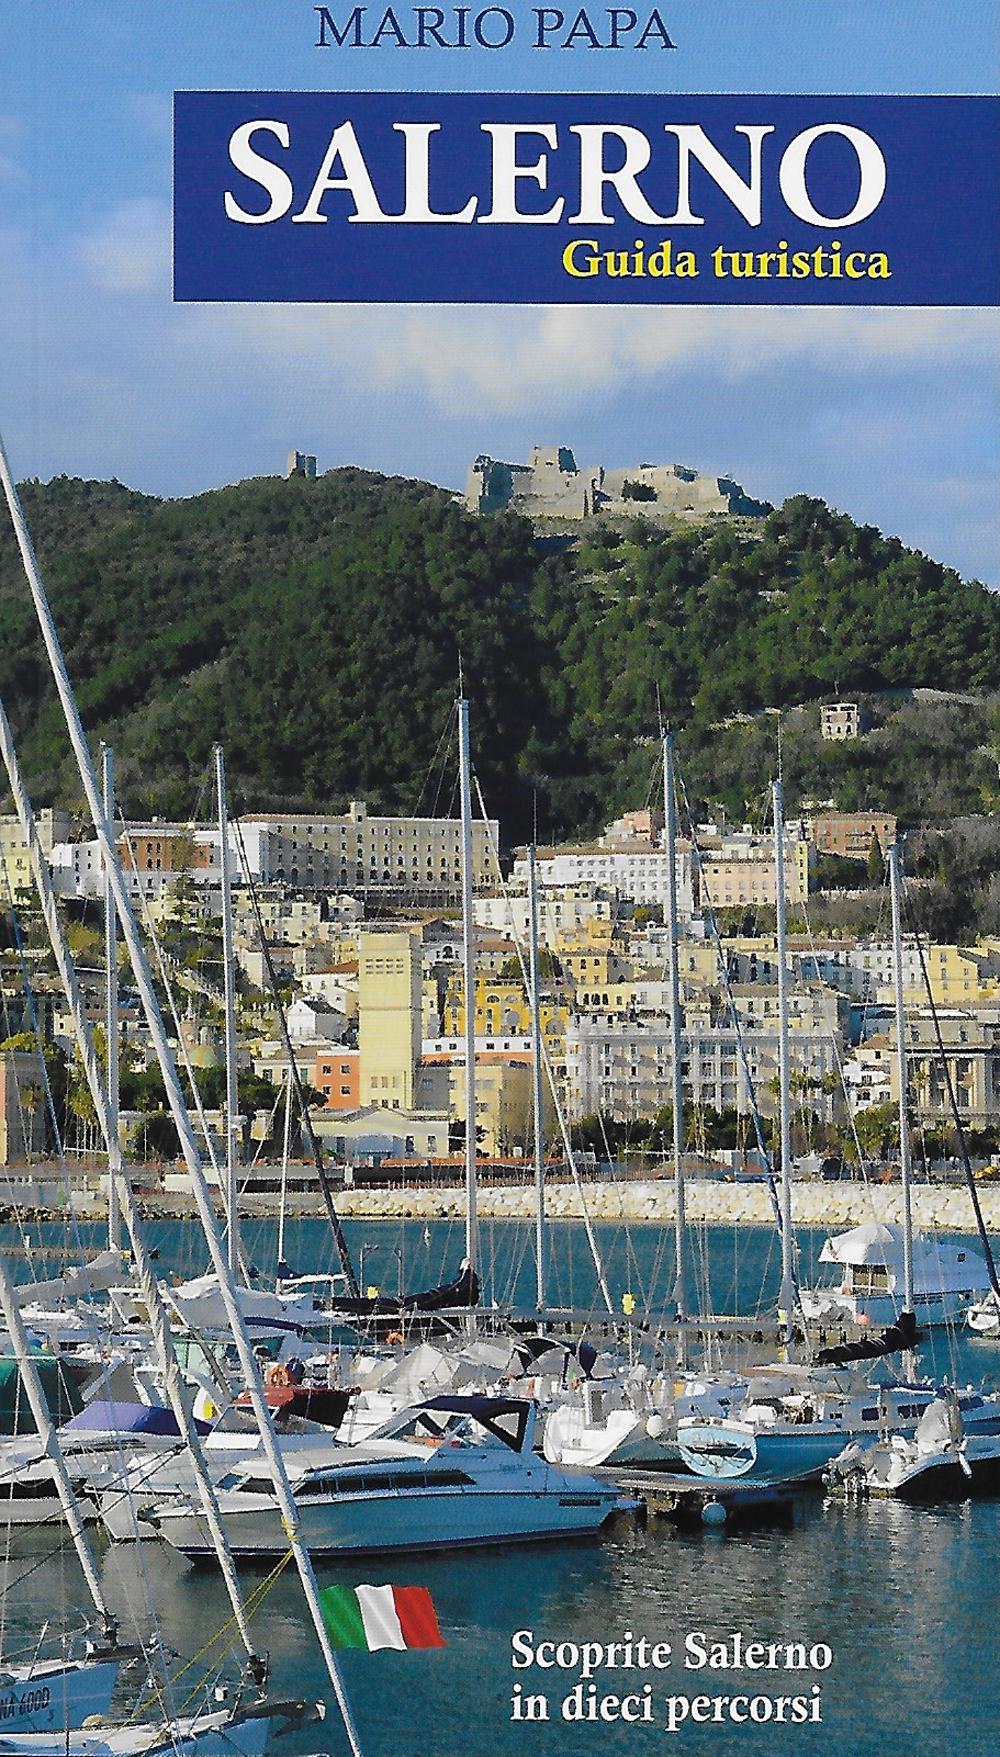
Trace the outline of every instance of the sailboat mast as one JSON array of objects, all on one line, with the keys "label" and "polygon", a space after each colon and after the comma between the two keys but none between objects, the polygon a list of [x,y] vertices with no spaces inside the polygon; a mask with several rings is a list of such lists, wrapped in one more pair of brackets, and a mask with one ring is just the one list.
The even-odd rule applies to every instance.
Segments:
[{"label": "sailboat mast", "polygon": [[790,1079],[786,946],[786,912],[782,783],[777,779],[772,786],[774,833],[776,903],[776,943],[778,975],[780,1128],[781,1173],[780,1184],[782,1264],[781,1297],[786,1345],[793,1341],[794,1270],[792,1224],[792,1169]]},{"label": "sailboat mast", "polygon": [[226,1179],[225,1202],[227,1218],[227,1250],[230,1273],[236,1280],[239,1272],[238,1186],[236,1136],[239,1119],[237,1073],[235,982],[231,882],[226,785],[223,746],[217,743],[214,747],[220,850],[221,893],[224,979],[226,1097]]},{"label": "sailboat mast", "polygon": [[685,1365],[687,1351],[684,1322],[686,1311],[684,1252],[686,1225],[683,1153],[683,1126],[682,1027],[679,960],[679,931],[676,852],[676,811],[673,736],[667,733],[663,738],[664,830],[668,867],[668,919],[670,958],[670,1009],[672,1076],[673,1146],[675,1197],[675,1274],[674,1295],[678,1324],[678,1365]]},{"label": "sailboat mast", "polygon": [[7,456],[0,440],[0,476],[54,680],[103,858],[108,862],[116,903],[132,966],[207,1243],[268,1464],[273,1476],[276,1496],[326,1669],[334,1689],[353,1757],[361,1757],[360,1742],[321,1608],[312,1561],[299,1533],[298,1512],[264,1395],[258,1364],[237,1299],[198,1146],[167,1038],[147,956],[120,866],[116,860],[89,749]]},{"label": "sailboat mast", "polygon": [[[165,1390],[180,1432],[185,1434],[201,1500],[217,1549],[226,1586],[250,1665],[256,1676],[262,1675],[250,1634],[237,1579],[197,1430],[192,1428],[171,1333],[123,1160],[119,1155],[118,1187],[120,1208],[129,1236],[141,1297],[148,1313],[156,1355],[162,1371]],[[8,719],[0,699],[0,747],[56,965],[64,991],[84,1072],[110,1159],[113,1130],[107,1092],[78,981],[57,908],[50,871],[42,850],[33,811],[24,785]]]},{"label": "sailboat mast", "polygon": [[[117,918],[110,876],[106,866],[104,876],[106,1035],[107,1070],[107,1093],[111,1134],[108,1144],[107,1217],[109,1247],[119,1251],[122,1243],[122,1227],[117,1180],[122,1168],[120,1137],[120,1091],[119,992],[117,946]],[[115,822],[114,750],[107,744],[101,744],[104,811],[112,828]]]},{"label": "sailboat mast", "polygon": [[466,1258],[474,1273],[478,1267],[477,1154],[475,1038],[476,1007],[473,914],[473,848],[469,722],[469,703],[463,696],[458,703],[458,719],[460,778],[462,911],[463,935],[463,973],[465,1012],[465,1071],[466,1101],[465,1150],[466,1215]]},{"label": "sailboat mast", "polygon": [[287,1180],[289,1153],[292,1093],[292,1076],[290,1067],[286,1073],[283,1145],[277,1243],[277,1272],[279,1276],[284,1273],[285,1263],[285,1231],[287,1196]]},{"label": "sailboat mast", "polygon": [[897,1043],[897,1067],[899,1087],[899,1102],[898,1106],[903,1227],[904,1306],[909,1313],[914,1311],[912,1219],[911,1204],[911,1159],[907,1107],[908,1077],[903,996],[902,936],[901,927],[901,850],[897,842],[888,849],[887,859],[889,864],[893,947],[895,1019]]},{"label": "sailboat mast", "polygon": [[532,1043],[533,1107],[535,1186],[536,1306],[540,1312],[545,1304],[545,1149],[543,1123],[543,1058],[541,1033],[536,848],[533,842],[528,851],[529,957],[529,970]]}]

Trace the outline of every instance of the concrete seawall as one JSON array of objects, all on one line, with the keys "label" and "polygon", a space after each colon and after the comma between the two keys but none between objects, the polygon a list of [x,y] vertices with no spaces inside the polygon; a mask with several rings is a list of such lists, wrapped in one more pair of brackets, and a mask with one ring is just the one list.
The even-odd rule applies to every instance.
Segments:
[{"label": "concrete seawall", "polygon": [[[846,1181],[835,1183],[802,1183],[793,1190],[796,1224],[838,1231],[872,1218],[892,1222],[902,1220],[899,1186],[872,1186]],[[462,1190],[341,1190],[336,1196],[338,1212],[346,1219],[461,1219],[465,1210]],[[691,1223],[772,1225],[772,1212],[766,1185],[759,1183],[736,1184],[693,1179],[685,1184],[687,1215]],[[673,1223],[675,1208],[672,1181],[585,1185],[586,1210],[594,1221],[663,1224]],[[914,1224],[928,1230],[972,1232],[975,1224],[969,1194],[965,1188],[916,1184],[913,1193]],[[535,1211],[532,1188],[491,1186],[479,1190],[479,1215],[491,1218],[531,1219]],[[552,1221],[581,1219],[582,1209],[574,1186],[559,1184],[546,1190],[546,1212]],[[981,1189],[980,1198],[988,1228],[1000,1232],[1000,1185]],[[273,1208],[273,1198],[264,1205],[259,1197],[246,1205],[258,1213]],[[315,1205],[296,1202],[297,1212],[313,1211]]]}]

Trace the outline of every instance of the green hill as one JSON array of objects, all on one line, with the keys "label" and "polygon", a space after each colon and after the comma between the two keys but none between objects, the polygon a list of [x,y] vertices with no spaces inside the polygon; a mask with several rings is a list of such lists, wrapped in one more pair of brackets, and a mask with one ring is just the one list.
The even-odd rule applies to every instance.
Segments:
[{"label": "green hill", "polygon": [[[621,528],[596,527],[563,548],[544,545],[521,517],[475,518],[432,485],[343,468],[313,481],[258,479],[182,501],[160,501],[112,484],[60,479],[23,488],[27,512],[88,731],[115,744],[122,800],[130,815],[191,813],[215,738],[224,742],[235,802],[248,808],[341,807],[351,796],[400,811],[451,809],[453,777],[435,762],[454,694],[459,651],[473,711],[475,756],[487,803],[512,838],[526,832],[535,788],[545,836],[590,829],[649,789],[659,690],[664,714],[679,728],[692,803],[723,796],[734,812],[766,782],[775,732],[770,718],[719,728],[735,715],[847,693],[934,689],[986,692],[1000,673],[1000,602],[982,586],[805,496],[789,501],[749,533],[723,525],[662,532],[638,518]],[[982,751],[992,734],[987,709],[975,704],[943,718],[923,709],[921,754],[936,762],[938,720],[946,727],[944,779],[922,800],[907,746],[906,711],[883,699],[878,732],[850,751],[820,747],[813,714],[789,726],[789,808],[816,789],[847,804],[880,799],[919,816],[977,809],[995,766]],[[37,802],[79,798],[12,535],[0,533],[0,684]]]}]

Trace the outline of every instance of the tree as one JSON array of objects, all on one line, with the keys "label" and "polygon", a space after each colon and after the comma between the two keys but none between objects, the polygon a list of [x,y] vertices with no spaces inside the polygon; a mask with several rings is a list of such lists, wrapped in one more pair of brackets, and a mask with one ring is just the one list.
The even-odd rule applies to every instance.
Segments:
[{"label": "tree", "polygon": [[873,833],[866,862],[866,872],[869,882],[874,886],[882,884],[884,872],[884,857],[878,836]]}]

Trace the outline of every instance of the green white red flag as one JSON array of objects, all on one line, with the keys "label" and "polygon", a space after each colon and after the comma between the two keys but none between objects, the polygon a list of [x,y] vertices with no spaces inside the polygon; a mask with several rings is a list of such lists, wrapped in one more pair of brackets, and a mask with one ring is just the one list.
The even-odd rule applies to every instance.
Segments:
[{"label": "green white red flag", "polygon": [[357,1587],[333,1586],[322,1589],[319,1594],[325,1624],[334,1650],[357,1649],[368,1651],[388,1649],[403,1650],[444,1646],[429,1591],[424,1587],[374,1586],[365,1584]]}]

